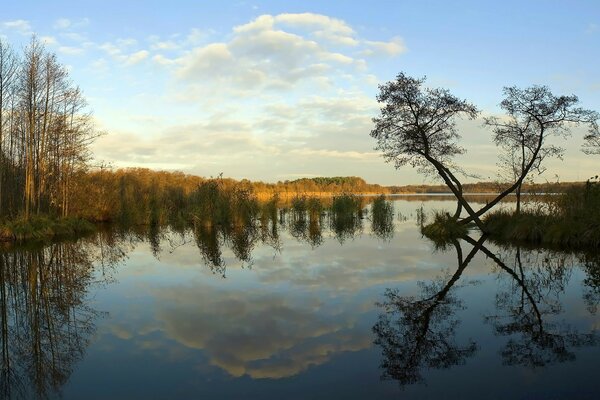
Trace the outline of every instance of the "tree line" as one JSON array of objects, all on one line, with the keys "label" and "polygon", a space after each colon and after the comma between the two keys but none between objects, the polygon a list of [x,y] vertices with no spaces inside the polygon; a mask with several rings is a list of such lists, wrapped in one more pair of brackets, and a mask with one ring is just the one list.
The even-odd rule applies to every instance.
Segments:
[{"label": "tree line", "polygon": [[74,177],[84,169],[90,157],[89,145],[99,134],[93,123],[86,101],[81,90],[70,78],[68,68],[58,61],[56,55],[48,51],[38,38],[33,36],[27,46],[19,53],[0,37],[0,218],[7,219],[19,216],[29,219],[32,215],[49,214],[60,216],[68,215],[72,206],[72,192],[77,183]]}]

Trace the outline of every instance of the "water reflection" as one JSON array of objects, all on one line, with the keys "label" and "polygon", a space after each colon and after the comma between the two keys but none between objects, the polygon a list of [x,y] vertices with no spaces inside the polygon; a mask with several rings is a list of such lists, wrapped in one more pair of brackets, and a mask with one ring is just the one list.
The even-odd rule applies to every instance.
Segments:
[{"label": "water reflection", "polygon": [[586,277],[583,282],[584,286],[584,294],[583,296],[587,306],[588,311],[592,314],[596,314],[600,303],[600,254],[595,253],[593,254],[587,254],[582,257],[583,268],[586,274]]},{"label": "water reflection", "polygon": [[[504,364],[509,365],[521,365],[529,367],[538,367],[558,362],[572,361],[576,359],[572,348],[595,345],[599,338],[595,330],[583,333],[564,321],[555,321],[555,317],[563,312],[561,298],[568,281],[570,269],[566,265],[572,259],[568,255],[557,253],[524,252],[518,248],[506,250],[498,257],[486,248],[481,249],[500,268],[502,279],[509,279],[508,289],[499,291],[496,297],[496,307],[498,314],[486,317],[486,322],[490,323],[496,334],[508,337],[508,341],[500,353]],[[512,260],[511,267],[506,264]]]},{"label": "water reflection", "polygon": [[[454,273],[427,283],[421,283],[419,296],[404,295],[399,289],[388,289],[385,294],[386,300],[379,304],[383,311],[373,329],[376,336],[375,343],[380,346],[382,353],[383,378],[397,380],[401,386],[424,381],[423,370],[447,368],[465,363],[467,359],[475,354],[478,345],[473,340],[460,344],[456,343],[455,332],[460,322],[455,314],[466,306],[455,294],[460,279],[471,260],[479,252],[492,261],[497,270],[498,278],[501,282],[496,298],[496,314],[484,316],[484,321],[491,326],[495,334],[509,338],[500,352],[503,364],[539,367],[554,363],[575,360],[574,348],[597,345],[600,339],[594,327],[582,332],[564,320],[558,321],[556,317],[562,312],[561,297],[569,280],[571,268],[567,264],[573,262],[572,255],[539,251],[524,251],[518,247],[503,249],[497,255],[484,245],[486,239],[484,235],[477,241],[470,237],[462,238],[464,243],[471,245],[472,249],[464,259],[460,241],[453,241],[457,259],[457,266]],[[585,295],[588,304],[597,304],[595,296],[598,292],[598,281],[589,273],[598,270],[586,263],[588,275],[585,281],[588,290]]]},{"label": "water reflection", "polygon": [[[347,240],[363,233],[363,220],[367,210],[361,207],[342,212],[326,211],[319,209],[281,209],[279,213],[233,225],[222,225],[204,224],[200,222],[195,223],[192,231],[194,239],[204,263],[210,270],[219,275],[226,276],[226,263],[223,253],[223,248],[228,248],[234,253],[236,260],[247,266],[253,265],[252,253],[256,246],[260,245],[269,246],[277,252],[281,251],[282,244],[280,236],[280,230],[284,230],[299,242],[309,244],[313,249],[322,245],[325,239],[325,234],[327,230],[342,244]],[[393,207],[389,207],[384,212],[374,215],[372,225],[374,234],[379,237],[389,239],[393,236]],[[151,248],[155,257],[158,252],[160,240],[150,237]]]},{"label": "water reflection", "polygon": [[[327,387],[339,397],[382,397],[398,394],[395,382],[379,383],[379,361],[385,377],[404,386],[432,381],[430,370],[467,370],[493,351],[494,356],[483,361],[528,369],[577,360],[582,370],[576,348],[598,344],[594,320],[580,318],[576,313],[596,314],[600,292],[600,259],[595,255],[574,256],[566,253],[487,246],[485,237],[461,239],[432,255],[432,245],[421,238],[414,223],[395,216],[414,212],[414,204],[380,203],[381,208],[356,211],[350,216],[332,215],[322,210],[280,210],[243,223],[224,226],[199,223],[187,228],[134,227],[101,231],[96,236],[75,242],[0,252],[0,316],[2,323],[1,398],[55,397],[64,390],[66,398],[86,398],[90,379],[106,381],[97,387],[99,398],[192,397],[266,397],[279,387],[276,398],[289,398],[302,393],[311,398],[313,387]],[[474,312],[474,302],[490,302]],[[182,389],[177,396],[167,391],[174,386]]]},{"label": "water reflection", "polygon": [[24,251],[10,251],[0,253],[0,308],[2,353],[0,379],[0,392],[5,399],[18,398],[28,398],[33,395],[44,397],[59,390],[69,378],[75,365],[83,356],[95,328],[94,322],[101,313],[89,306],[86,296],[93,279],[92,254],[84,243],[63,243],[40,248],[31,248]]},{"label": "water reflection", "polygon": [[457,241],[452,242],[456,251],[457,265],[455,272],[421,285],[421,295],[418,297],[402,295],[401,290],[389,289],[385,292],[386,301],[379,304],[384,310],[373,329],[376,336],[375,343],[381,347],[383,358],[381,366],[384,370],[384,378],[395,379],[402,385],[417,383],[423,380],[422,372],[423,368],[446,368],[463,363],[476,352],[477,347],[473,339],[461,344],[456,343],[455,328],[459,322],[455,315],[456,310],[463,307],[463,303],[453,292],[458,281],[466,268],[483,245],[484,240],[482,237],[464,259],[461,244]]}]

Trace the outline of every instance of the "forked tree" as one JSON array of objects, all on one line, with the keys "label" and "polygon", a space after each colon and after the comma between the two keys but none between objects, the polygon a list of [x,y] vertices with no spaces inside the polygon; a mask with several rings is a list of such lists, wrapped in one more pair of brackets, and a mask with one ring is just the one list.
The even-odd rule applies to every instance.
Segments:
[{"label": "forked tree", "polygon": [[596,129],[600,115],[594,111],[578,107],[579,100],[576,95],[562,96],[555,96],[548,87],[535,85],[525,89],[514,87],[504,88],[504,99],[500,105],[507,115],[503,118],[487,118],[485,124],[493,128],[495,142],[500,145],[520,151],[520,170],[516,180],[495,198],[475,213],[462,220],[462,224],[477,220],[505,197],[521,188],[522,183],[533,170],[540,171],[543,167],[543,162],[547,157],[558,156],[562,154],[563,149],[551,143],[550,139],[557,136],[565,138],[571,135],[571,128],[583,124],[590,126],[591,131]]}]

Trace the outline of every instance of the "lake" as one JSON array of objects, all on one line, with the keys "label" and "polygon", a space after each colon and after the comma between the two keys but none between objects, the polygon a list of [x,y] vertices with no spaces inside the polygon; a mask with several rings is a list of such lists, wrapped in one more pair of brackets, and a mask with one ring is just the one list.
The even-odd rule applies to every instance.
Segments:
[{"label": "lake", "polygon": [[428,398],[595,399],[599,397],[600,323],[600,255],[572,254],[557,251],[496,246],[473,232],[472,239],[458,241],[440,249],[420,235],[417,221],[422,214],[455,207],[452,201],[436,199],[393,199],[394,215],[387,225],[374,224],[371,212],[343,226],[327,219],[299,220],[283,214],[279,223],[222,234],[212,229],[182,230],[171,229],[105,230],[75,241],[5,250],[0,254],[0,295],[2,327],[2,365],[0,387],[3,398],[128,399],[248,398],[297,399]]}]

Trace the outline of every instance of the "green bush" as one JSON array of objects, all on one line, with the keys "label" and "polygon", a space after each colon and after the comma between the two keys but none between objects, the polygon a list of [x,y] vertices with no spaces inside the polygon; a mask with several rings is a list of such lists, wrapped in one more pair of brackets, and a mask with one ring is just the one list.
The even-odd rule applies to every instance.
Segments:
[{"label": "green bush", "polygon": [[433,222],[430,224],[422,226],[421,233],[426,237],[434,242],[438,246],[443,247],[454,239],[459,238],[468,234],[469,228],[467,225],[461,224],[447,212],[436,212],[434,215]]}]

